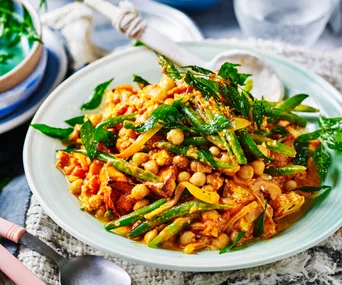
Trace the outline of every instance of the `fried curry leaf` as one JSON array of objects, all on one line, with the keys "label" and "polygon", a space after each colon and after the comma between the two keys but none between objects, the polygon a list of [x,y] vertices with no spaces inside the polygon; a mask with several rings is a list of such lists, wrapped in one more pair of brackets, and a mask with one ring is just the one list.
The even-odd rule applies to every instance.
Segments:
[{"label": "fried curry leaf", "polygon": [[84,146],[90,159],[93,160],[95,157],[97,153],[97,145],[98,143],[96,139],[95,129],[93,125],[90,120],[87,120],[81,127],[80,134],[82,141],[82,143]]},{"label": "fried curry leaf", "polygon": [[208,162],[209,166],[210,164],[215,171],[215,167],[216,163],[213,156],[209,150],[204,148],[200,148],[202,149],[198,149],[202,154],[205,159]]},{"label": "fried curry leaf", "polygon": [[177,108],[181,103],[183,99],[181,99],[176,101],[171,105],[163,104],[159,106],[155,109],[147,120],[142,124],[137,127],[133,128],[135,131],[140,132],[144,132],[154,127],[158,122],[162,124],[164,128],[181,128],[180,124],[184,119],[183,115],[181,114]]},{"label": "fried curry leaf", "polygon": [[296,157],[295,157],[293,162],[295,165],[299,165],[306,166],[308,161],[309,155],[309,143],[310,141],[318,139],[320,136],[320,130],[316,130],[316,131],[309,133],[303,134],[297,137],[294,143],[294,147],[296,151]]},{"label": "fried curry leaf", "polygon": [[236,111],[240,113],[246,118],[248,118],[250,110],[250,104],[247,97],[243,94],[240,94],[238,90],[235,86],[231,85],[229,85],[219,84],[220,93],[224,99],[226,99],[232,106]]},{"label": "fried curry leaf", "polygon": [[150,85],[150,83],[141,77],[135,74],[133,74],[133,81],[144,86]]},{"label": "fried curry leaf", "polygon": [[328,172],[328,170],[331,164],[331,159],[330,155],[325,149],[323,145],[322,144],[314,150],[312,154],[312,158],[314,161],[316,165],[322,181],[324,181]]},{"label": "fried curry leaf", "polygon": [[258,130],[261,130],[261,127],[265,113],[264,105],[259,101],[257,100],[255,100],[253,105],[253,109],[252,113],[253,121],[255,124]]},{"label": "fried curry leaf", "polygon": [[195,75],[188,71],[184,79],[187,84],[188,84],[202,93],[203,97],[208,101],[211,95],[217,99],[219,99],[218,86],[218,82],[212,81],[208,79],[200,77],[195,77]]},{"label": "fried curry leaf", "polygon": [[38,130],[44,134],[50,137],[57,138],[63,140],[67,138],[73,131],[73,128],[59,128],[51,127],[47,125],[43,124],[31,124],[32,127]]},{"label": "fried curry leaf", "polygon": [[254,225],[253,236],[256,237],[261,237],[264,232],[264,218],[268,203],[266,201],[264,210],[262,212],[255,221]]},{"label": "fried curry leaf", "polygon": [[187,65],[189,66],[185,66],[182,68],[190,69],[191,69],[191,70],[204,75],[209,75],[214,74],[214,72],[208,69],[204,68],[194,65]]},{"label": "fried curry leaf", "polygon": [[283,137],[286,137],[289,133],[289,131],[285,128],[281,126],[278,125],[274,127],[271,131],[264,135],[268,137],[274,134],[279,134]]},{"label": "fried curry leaf", "polygon": [[251,74],[249,74],[239,73],[238,69],[236,68],[241,65],[239,64],[235,64],[227,62],[226,61],[221,67],[218,74],[220,76],[224,79],[226,80],[230,80],[233,83],[240,85],[244,85],[245,82],[247,78],[251,76]]},{"label": "fried curry leaf", "polygon": [[111,147],[115,145],[117,139],[117,135],[109,131],[108,131],[102,127],[100,127],[95,129],[95,138],[97,142],[104,145],[108,147]]},{"label": "fried curry leaf", "polygon": [[111,79],[98,85],[94,90],[93,95],[81,106],[81,110],[91,110],[96,108],[100,106],[105,91],[114,79],[115,78],[111,78]]},{"label": "fried curry leaf", "polygon": [[215,117],[207,124],[205,124],[192,128],[196,131],[203,134],[209,135],[214,134],[224,129],[230,128],[230,124],[231,122],[228,118],[223,115],[218,114],[220,115],[215,115]]},{"label": "fried curry leaf", "polygon": [[295,189],[303,192],[313,193],[311,192],[317,192],[322,190],[329,191],[331,190],[331,186],[323,185],[321,186],[316,187],[312,186],[306,186],[299,188]]},{"label": "fried curry leaf", "polygon": [[71,126],[75,126],[77,124],[83,124],[84,122],[84,117],[86,116],[82,115],[80,116],[74,117],[64,121]]},{"label": "fried curry leaf", "polygon": [[163,55],[159,54],[156,55],[158,56],[160,65],[165,69],[166,73],[167,74],[175,81],[180,80],[181,78],[180,74],[176,67],[174,65],[168,58]]},{"label": "fried curry leaf", "polygon": [[230,245],[228,245],[220,250],[219,254],[221,254],[231,251],[242,238],[245,234],[245,232],[239,232],[234,242]]}]

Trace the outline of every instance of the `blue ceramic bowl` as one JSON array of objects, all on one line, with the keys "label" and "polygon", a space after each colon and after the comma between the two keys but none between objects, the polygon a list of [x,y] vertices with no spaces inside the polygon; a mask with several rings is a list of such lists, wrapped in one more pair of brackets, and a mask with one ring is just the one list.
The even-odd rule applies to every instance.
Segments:
[{"label": "blue ceramic bowl", "polygon": [[189,13],[194,12],[204,11],[217,4],[222,0],[155,0],[158,2],[171,6]]},{"label": "blue ceramic bowl", "polygon": [[43,49],[40,59],[38,64],[32,73],[20,83],[14,87],[0,94],[0,117],[3,117],[9,114],[25,103],[25,102],[33,93],[38,87],[43,77],[45,70],[47,62],[47,53],[45,49]]}]

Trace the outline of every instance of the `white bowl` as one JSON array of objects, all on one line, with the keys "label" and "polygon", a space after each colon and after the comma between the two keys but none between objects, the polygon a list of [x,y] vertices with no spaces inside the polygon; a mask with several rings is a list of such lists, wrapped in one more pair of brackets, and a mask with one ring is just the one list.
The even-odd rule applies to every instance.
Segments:
[{"label": "white bowl", "polygon": [[[31,74],[36,67],[41,57],[42,49],[43,49],[42,44],[38,42],[34,42],[32,47],[29,53],[23,61],[10,71],[0,77],[0,97],[2,92],[4,92],[12,88],[21,82]],[[22,3],[27,10],[31,17],[35,28],[38,35],[41,36],[42,34],[42,30],[40,21],[39,16],[37,12],[32,5],[28,0],[16,0]]]},{"label": "white bowl", "polygon": [[[216,251],[206,251],[191,255],[186,255],[181,252],[159,249],[153,249],[120,236],[106,232],[100,222],[85,212],[81,211],[77,198],[72,195],[68,189],[69,185],[62,173],[55,168],[55,150],[63,148],[62,144],[57,140],[47,137],[34,129],[30,129],[26,137],[23,156],[26,177],[32,191],[48,215],[60,226],[69,233],[87,244],[107,253],[130,261],[161,268],[184,271],[214,271],[238,269],[269,263],[293,255],[313,246],[329,236],[342,225],[342,180],[337,178],[342,171],[341,157],[335,155],[330,174],[325,183],[335,186],[329,196],[318,205],[310,209],[308,213],[284,232],[267,241],[257,242],[243,250],[221,254]],[[152,82],[158,82],[161,75],[161,69],[157,62],[157,58],[153,52],[143,47],[133,48],[110,55],[91,64],[78,72],[62,83],[48,98],[42,105],[31,123],[42,123],[58,127],[66,127],[64,120],[80,114],[80,107],[92,92],[95,86],[115,76],[112,86],[127,83],[132,83],[132,73],[138,74]],[[310,94],[317,102],[323,113],[332,117],[340,116],[342,112],[342,97],[337,90],[322,78],[284,58],[259,52],[244,46],[213,42],[199,42],[182,44],[190,51],[204,59],[209,60],[219,53],[229,49],[245,48],[259,55],[272,65],[292,95],[301,92]]]}]

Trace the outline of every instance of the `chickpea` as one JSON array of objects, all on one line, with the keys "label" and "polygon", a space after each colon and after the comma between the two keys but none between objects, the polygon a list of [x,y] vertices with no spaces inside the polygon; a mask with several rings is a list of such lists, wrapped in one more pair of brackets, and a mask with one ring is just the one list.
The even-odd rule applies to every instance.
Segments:
[{"label": "chickpea", "polygon": [[219,148],[215,146],[213,146],[209,148],[209,150],[213,156],[218,157],[219,157],[220,153],[221,152]]},{"label": "chickpea", "polygon": [[180,172],[177,177],[177,181],[178,183],[185,182],[190,180],[191,176],[189,172],[183,171],[185,172]]},{"label": "chickpea", "polygon": [[263,174],[265,167],[265,163],[261,160],[256,160],[252,162],[251,165],[253,167],[254,173],[255,175],[260,176]]},{"label": "chickpea", "polygon": [[188,166],[189,162],[189,161],[186,157],[178,155],[177,155],[173,157],[173,163],[177,165],[178,167],[182,168],[186,168]]},{"label": "chickpea", "polygon": [[167,98],[164,103],[164,104],[171,105],[173,104],[175,100],[172,98]]},{"label": "chickpea", "polygon": [[204,185],[201,189],[205,191],[212,192],[214,192],[214,189],[212,185]]},{"label": "chickpea", "polygon": [[171,142],[175,145],[177,145],[181,144],[184,140],[184,136],[183,132],[179,129],[171,129],[167,134],[167,140]]},{"label": "chickpea", "polygon": [[251,179],[254,175],[254,171],[252,166],[248,165],[245,165],[241,167],[237,173],[238,174],[240,178],[247,180],[247,179]]},{"label": "chickpea", "polygon": [[147,244],[151,242],[157,235],[158,233],[156,229],[154,229],[150,231],[145,234],[144,239],[145,243]]},{"label": "chickpea", "polygon": [[106,211],[105,206],[104,208],[103,206],[99,208],[96,212],[96,217],[100,219],[102,219],[105,215]]},{"label": "chickpea", "polygon": [[141,200],[142,199],[146,196],[150,194],[150,190],[143,184],[138,184],[134,186],[131,192],[131,197],[137,200]]},{"label": "chickpea", "polygon": [[143,163],[147,162],[149,158],[148,154],[140,152],[138,152],[134,154],[132,158],[132,162],[137,166],[141,166]]},{"label": "chickpea", "polygon": [[290,180],[288,181],[284,184],[284,187],[286,191],[291,191],[297,188],[297,184],[294,180]]},{"label": "chickpea", "polygon": [[157,163],[153,160],[151,160],[147,161],[147,162],[143,164],[145,170],[149,171],[155,174],[157,174],[159,170]]},{"label": "chickpea", "polygon": [[83,180],[82,179],[78,179],[74,181],[70,184],[70,189],[72,193],[72,194],[76,195],[80,195],[81,193],[81,189],[83,182]]},{"label": "chickpea", "polygon": [[99,123],[101,122],[102,118],[102,116],[97,114],[89,114],[91,115],[86,115],[84,121],[90,120],[93,125],[94,126],[95,126]]},{"label": "chickpea", "polygon": [[192,232],[190,231],[187,231],[183,232],[180,236],[179,241],[181,245],[186,245],[190,243],[195,241],[195,234]]},{"label": "chickpea", "polygon": [[144,199],[142,200],[141,200],[135,203],[134,207],[133,208],[134,211],[136,211],[148,205],[149,205],[149,200],[145,199]]},{"label": "chickpea", "polygon": [[225,162],[230,162],[231,160],[231,159],[228,153],[227,152],[223,152],[221,155],[220,161],[221,160]]},{"label": "chickpea", "polygon": [[196,161],[192,161],[190,164],[190,167],[193,172],[197,172],[210,173],[212,172],[212,168],[208,165],[206,165],[200,162]]},{"label": "chickpea", "polygon": [[197,173],[194,173],[191,177],[189,181],[196,186],[200,187],[204,185],[205,185],[206,179],[206,175],[204,173],[200,172],[195,172]]},{"label": "chickpea", "polygon": [[229,236],[224,233],[223,233],[217,237],[217,238],[212,241],[212,245],[213,245],[218,249],[220,250],[221,249],[228,245],[230,241]]}]

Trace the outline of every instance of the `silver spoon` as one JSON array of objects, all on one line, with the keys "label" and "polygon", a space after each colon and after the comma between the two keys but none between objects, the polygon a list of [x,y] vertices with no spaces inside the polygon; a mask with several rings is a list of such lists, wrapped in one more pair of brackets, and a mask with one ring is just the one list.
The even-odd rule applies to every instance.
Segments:
[{"label": "silver spoon", "polygon": [[[67,259],[63,257],[39,239],[29,233],[23,228],[8,221],[0,218],[0,236],[25,246],[49,257],[56,262],[60,270],[60,285],[127,285],[131,284],[131,280],[126,271],[114,263],[102,257],[89,255],[77,257],[71,259]],[[20,272],[15,273],[20,275]]]},{"label": "silver spoon", "polygon": [[151,28],[139,15],[137,11],[132,4],[127,1],[120,2],[120,6],[118,7],[104,0],[84,0],[85,4],[99,12],[112,21],[113,26],[120,32],[124,33],[127,37],[139,40],[152,49],[164,55],[180,66],[196,65],[216,71],[225,62],[238,63],[242,65],[238,70],[241,72],[252,74],[253,88],[251,92],[253,96],[259,99],[263,96],[266,100],[273,101],[280,101],[284,95],[284,87],[279,77],[273,68],[257,55],[247,50],[230,50],[221,53],[216,56],[210,61],[204,61],[168,39]]}]

